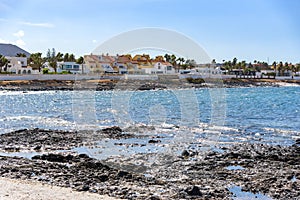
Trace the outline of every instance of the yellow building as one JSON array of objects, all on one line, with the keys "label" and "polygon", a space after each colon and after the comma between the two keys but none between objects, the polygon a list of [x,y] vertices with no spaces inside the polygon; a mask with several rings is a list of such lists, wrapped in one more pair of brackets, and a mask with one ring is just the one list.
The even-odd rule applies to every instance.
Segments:
[{"label": "yellow building", "polygon": [[149,68],[153,68],[153,66],[151,62],[150,56],[146,54],[140,55],[138,54],[134,56],[132,60],[133,61],[137,62],[138,64],[138,68],[141,69]]}]

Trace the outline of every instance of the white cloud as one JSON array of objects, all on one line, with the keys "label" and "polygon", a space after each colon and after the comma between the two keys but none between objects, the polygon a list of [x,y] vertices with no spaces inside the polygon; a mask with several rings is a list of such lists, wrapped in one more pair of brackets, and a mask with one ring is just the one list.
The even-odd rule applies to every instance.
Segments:
[{"label": "white cloud", "polygon": [[23,37],[25,34],[23,30],[19,30],[19,31],[13,34],[15,36],[19,38]]},{"label": "white cloud", "polygon": [[22,38],[23,36],[24,38],[25,32],[23,30],[19,30],[18,32],[12,34],[16,37],[18,38],[15,41],[11,40],[7,40],[0,38],[0,43],[11,44],[12,44],[23,47],[23,46],[27,45],[26,44]]},{"label": "white cloud", "polygon": [[0,43],[5,43],[6,44],[10,43],[10,42],[1,38],[0,39]]},{"label": "white cloud", "polygon": [[19,39],[14,42],[17,46],[24,46],[27,44],[21,39]]},{"label": "white cloud", "polygon": [[39,23],[25,22],[21,22],[19,23],[24,25],[38,27],[48,28],[52,28],[55,26],[53,24],[49,23]]},{"label": "white cloud", "polygon": [[10,41],[0,38],[0,43],[8,44],[12,44],[23,47],[24,46],[27,44],[21,39],[19,39],[15,41]]},{"label": "white cloud", "polygon": [[92,43],[97,43],[97,40],[92,40]]}]

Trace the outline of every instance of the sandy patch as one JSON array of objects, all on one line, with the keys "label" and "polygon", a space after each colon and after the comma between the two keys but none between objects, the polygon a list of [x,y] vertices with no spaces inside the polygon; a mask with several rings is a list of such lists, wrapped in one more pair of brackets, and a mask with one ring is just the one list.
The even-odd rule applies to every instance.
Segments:
[{"label": "sandy patch", "polygon": [[88,80],[85,82],[90,83],[104,83],[113,82],[109,79],[102,79],[100,80]]},{"label": "sandy patch", "polygon": [[87,192],[80,192],[74,191],[70,188],[65,188],[54,186],[52,186],[36,182],[10,179],[4,178],[0,178],[0,200],[17,200],[15,199],[22,200],[54,200],[52,199],[61,200],[69,200],[73,199],[80,200],[110,200],[117,199],[111,197],[95,194]]}]

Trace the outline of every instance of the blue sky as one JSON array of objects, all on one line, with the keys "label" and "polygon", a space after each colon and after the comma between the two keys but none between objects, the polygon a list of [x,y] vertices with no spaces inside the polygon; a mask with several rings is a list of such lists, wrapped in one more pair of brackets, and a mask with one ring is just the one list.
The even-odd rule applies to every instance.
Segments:
[{"label": "blue sky", "polygon": [[223,59],[230,60],[236,57],[240,60],[245,60],[249,62],[255,60],[265,61],[269,59],[270,63],[277,61],[300,62],[300,1],[296,0],[195,0],[86,0],[11,0],[0,0],[0,42],[17,44],[31,53],[41,52],[45,55],[48,48],[54,48],[58,51],[73,53],[77,56],[91,53],[99,45],[110,38],[123,32],[146,27],[164,28],[176,31],[187,36],[199,44],[211,58],[215,58],[220,63]]}]

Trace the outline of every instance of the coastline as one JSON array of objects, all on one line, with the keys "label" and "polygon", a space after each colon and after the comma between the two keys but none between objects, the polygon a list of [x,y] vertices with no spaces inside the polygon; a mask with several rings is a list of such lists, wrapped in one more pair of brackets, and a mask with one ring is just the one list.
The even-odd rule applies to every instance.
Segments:
[{"label": "coastline", "polygon": [[76,81],[72,80],[14,80],[0,81],[0,91],[34,91],[57,90],[95,90],[99,91],[106,90],[112,90],[116,89],[121,90],[143,90],[166,89],[175,89],[198,88],[215,88],[213,87],[222,88],[247,87],[270,87],[293,86],[300,86],[300,80],[286,80],[264,79],[247,79],[232,78],[228,79],[205,79],[205,81],[202,79],[187,79],[143,80],[114,80],[110,79],[92,80],[80,80]]},{"label": "coastline", "polygon": [[[255,196],[262,195],[276,199],[294,199],[300,197],[299,188],[300,173],[299,169],[300,157],[300,139],[295,140],[295,144],[291,146],[286,146],[259,144],[254,144],[247,142],[240,142],[227,146],[220,147],[219,152],[209,151],[201,156],[201,152],[182,150],[182,155],[174,158],[175,162],[170,165],[157,166],[157,171],[147,174],[126,171],[126,166],[134,167],[127,159],[105,160],[97,160],[86,154],[72,152],[72,149],[89,144],[101,139],[111,139],[118,140],[113,145],[126,147],[139,145],[135,143],[129,144],[124,143],[124,139],[135,139],[139,137],[137,133],[129,134],[117,127],[113,127],[91,133],[53,130],[29,129],[20,130],[0,135],[0,177],[6,177],[2,185],[12,182],[14,194],[9,193],[3,191],[0,195],[4,195],[3,199],[18,199],[22,197],[29,199],[46,199],[51,196],[43,190],[35,190],[32,184],[38,184],[37,188],[46,186],[45,190],[60,194],[68,194],[77,196],[83,195],[82,199],[88,198],[87,194],[97,193],[96,200],[103,197],[99,195],[107,195],[113,198],[140,199],[233,199],[235,194],[230,188],[240,187],[245,192],[249,192]],[[113,80],[86,80],[78,82],[50,80],[44,81],[9,81],[3,82],[5,92],[16,91],[65,90],[143,90],[197,88],[213,88],[221,85],[226,88],[245,87],[278,87],[290,85],[299,85],[299,82],[291,81],[235,79],[226,80],[221,84],[212,80],[205,83],[190,83],[186,81],[170,81],[132,80],[120,82]],[[149,138],[145,137],[145,146],[159,144],[163,138],[159,137]],[[35,152],[39,155],[34,155],[29,159],[25,157],[16,157],[15,154]],[[17,193],[19,184],[22,190]],[[63,199],[74,199],[74,197],[66,197]],[[91,135],[88,139],[85,135],[95,133]],[[28,184],[23,185],[24,179]],[[51,190],[54,186],[59,188]],[[236,169],[227,169],[231,167]]]},{"label": "coastline", "polygon": [[[241,187],[243,192],[249,192],[255,196],[271,197],[275,199],[294,199],[300,197],[300,173],[299,169],[300,157],[300,148],[298,139],[293,146],[285,146],[260,144],[238,143],[232,145],[219,147],[219,151],[209,150],[205,152],[190,150],[182,150],[181,155],[170,158],[173,162],[161,163],[146,173],[138,170],[145,165],[141,163],[137,165],[132,163],[133,160],[121,157],[116,160],[98,160],[82,153],[66,152],[61,151],[61,143],[65,144],[65,149],[70,149],[75,146],[82,146],[82,139],[88,142],[85,137],[86,133],[36,129],[28,130],[26,129],[0,135],[0,152],[14,151],[25,152],[34,149],[40,154],[28,158],[12,156],[0,156],[0,184],[5,176],[3,184],[11,181],[17,183],[12,185],[14,194],[2,192],[1,195],[28,195],[33,192],[41,192],[43,196],[49,194],[44,191],[52,187],[48,192],[54,192],[58,195],[62,193],[66,195],[82,195],[86,197],[90,193],[97,195],[107,195],[114,198],[134,199],[232,199],[235,194],[231,189]],[[95,136],[102,138],[137,138],[135,134],[128,135],[116,126],[98,131]],[[161,138],[148,138],[144,136],[148,147]],[[51,141],[51,152],[47,151],[47,144]],[[37,188],[31,187],[32,182],[38,182]],[[78,137],[74,140],[69,140],[72,135]],[[17,186],[21,186],[21,191],[15,190]],[[28,181],[29,186],[21,182]],[[8,148],[19,146],[19,149]],[[74,193],[78,190],[82,193]],[[43,183],[45,187],[40,188]],[[101,198],[103,196],[94,196]],[[59,150],[60,152],[53,152]]]}]

